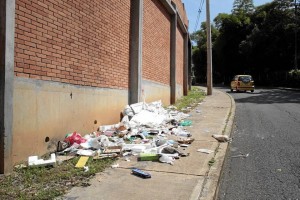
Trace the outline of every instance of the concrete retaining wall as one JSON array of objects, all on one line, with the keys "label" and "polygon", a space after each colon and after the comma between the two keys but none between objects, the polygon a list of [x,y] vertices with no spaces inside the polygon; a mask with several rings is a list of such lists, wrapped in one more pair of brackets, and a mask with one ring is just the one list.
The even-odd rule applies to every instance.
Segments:
[{"label": "concrete retaining wall", "polygon": [[96,130],[101,125],[116,123],[120,120],[120,113],[125,105],[145,99],[148,102],[160,100],[166,105],[173,103],[184,94],[185,82],[185,72],[188,66],[186,59],[187,19],[184,7],[180,0],[173,1],[165,0],[142,0],[120,1],[116,0],[102,1],[21,0],[9,1],[2,0],[1,5],[1,15],[0,56],[1,60],[0,93],[5,95],[0,100],[0,113],[4,113],[0,120],[0,148],[2,153],[0,157],[0,174],[12,170],[12,165],[24,160],[30,155],[41,155],[56,148],[57,140],[62,140],[67,133],[78,131],[84,135]]}]

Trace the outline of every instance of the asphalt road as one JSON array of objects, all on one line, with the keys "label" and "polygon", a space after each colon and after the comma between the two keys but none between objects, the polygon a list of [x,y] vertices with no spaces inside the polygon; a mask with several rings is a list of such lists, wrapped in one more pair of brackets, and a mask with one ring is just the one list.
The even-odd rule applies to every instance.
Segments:
[{"label": "asphalt road", "polygon": [[[223,200],[289,200],[300,199],[300,92],[282,90],[278,89],[259,89],[252,93],[231,93],[227,88],[225,91],[232,95],[236,103],[236,108],[235,127],[232,134],[233,140],[229,147],[222,176],[218,199]],[[247,154],[249,157],[238,157]]]}]

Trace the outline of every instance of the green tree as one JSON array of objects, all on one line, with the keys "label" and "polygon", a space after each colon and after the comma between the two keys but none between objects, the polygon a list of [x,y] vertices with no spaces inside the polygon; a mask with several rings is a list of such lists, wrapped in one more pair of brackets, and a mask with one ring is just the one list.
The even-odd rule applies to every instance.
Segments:
[{"label": "green tree", "polygon": [[[201,83],[206,82],[207,59],[207,42],[206,23],[202,22],[200,29],[191,35],[193,42],[197,44],[193,49],[193,57],[192,57],[194,65],[194,72],[196,79],[196,83]],[[212,24],[211,30],[212,34],[212,43],[214,46],[214,43],[219,33],[217,29]],[[213,65],[215,65],[218,60],[219,59],[213,59]],[[213,57],[215,56],[214,47],[213,49]]]},{"label": "green tree", "polygon": [[290,0],[276,0],[271,3],[266,4],[259,7],[256,10],[253,14],[251,19],[254,27],[251,32],[244,41],[241,42],[241,48],[244,54],[248,54],[248,63],[255,68],[255,72],[260,77],[271,72],[287,71],[292,68],[293,64],[294,48],[295,43],[294,38],[294,32],[295,28],[299,29],[299,25],[295,24],[293,13],[292,5]]},{"label": "green tree", "polygon": [[254,12],[255,8],[253,2],[253,0],[235,0],[233,4],[233,8],[232,12],[233,14],[248,13],[248,14]]},{"label": "green tree", "polygon": [[245,13],[240,13],[239,15],[231,14],[219,14],[214,20],[216,27],[219,31],[219,36],[216,40],[214,47],[215,48],[216,56],[219,60],[215,69],[225,77],[225,81],[229,81],[234,74],[241,73],[246,73],[244,69],[247,69],[247,64],[245,56],[240,49],[240,45],[242,41],[246,39],[247,35],[251,32],[251,28],[252,24],[249,16],[245,15]]},{"label": "green tree", "polygon": [[[295,31],[300,31],[300,26],[298,13],[295,16],[293,0],[274,0],[270,3],[265,4],[258,7],[254,8],[252,0],[235,0],[233,6],[232,13],[228,14],[220,13],[214,20],[213,38],[212,36],[213,46],[213,66],[214,80],[220,79],[217,75],[221,75],[225,81],[229,81],[233,75],[248,73],[252,74],[256,80],[269,80],[275,83],[278,79],[277,75],[281,73],[287,77],[287,72],[294,67],[294,62],[295,44],[300,44],[300,36],[295,42]],[[206,27],[204,22],[200,30],[195,33],[195,43],[197,43],[197,48],[194,49],[194,54],[193,58],[196,71],[196,76],[201,77],[206,77]]]}]

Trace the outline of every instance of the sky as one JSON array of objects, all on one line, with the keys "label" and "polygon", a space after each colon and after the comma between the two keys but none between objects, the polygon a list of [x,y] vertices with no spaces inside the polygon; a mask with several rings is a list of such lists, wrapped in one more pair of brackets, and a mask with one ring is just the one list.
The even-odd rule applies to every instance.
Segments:
[{"label": "sky", "polygon": [[[202,0],[182,0],[185,6],[189,21],[189,31],[190,33],[194,32],[196,24],[196,20],[198,15],[198,11]],[[231,13],[232,8],[234,0],[210,0],[210,17],[211,21],[220,13]],[[206,0],[204,0],[204,5],[203,3],[202,11],[200,15],[200,19],[198,24],[197,29],[198,30],[201,24],[201,22],[206,21],[206,3],[205,5]],[[254,6],[258,6],[273,1],[271,0],[253,0]]]}]

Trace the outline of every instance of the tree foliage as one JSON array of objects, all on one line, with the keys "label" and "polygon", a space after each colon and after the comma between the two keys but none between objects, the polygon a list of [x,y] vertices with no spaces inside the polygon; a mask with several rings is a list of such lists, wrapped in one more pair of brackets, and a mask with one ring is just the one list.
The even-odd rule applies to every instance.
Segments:
[{"label": "tree foliage", "polygon": [[[235,0],[233,6],[232,13],[228,14],[220,13],[214,20],[213,39],[213,72],[220,75],[220,81],[229,81],[234,74],[252,74],[256,80],[268,79],[270,74],[286,72],[294,68],[295,48],[296,42],[300,47],[299,38],[295,41],[295,31],[300,32],[299,23],[299,13],[295,13],[293,0],[275,0],[269,3],[254,8],[252,0]],[[206,68],[206,31],[205,23],[203,23],[200,30],[194,33],[197,46],[193,59],[194,63],[199,69]],[[299,50],[298,51],[298,58],[300,57]]]},{"label": "tree foliage", "polygon": [[[192,34],[191,38],[197,45],[193,50],[193,57],[192,57],[194,65],[194,74],[196,77],[196,82],[205,82],[206,78],[206,71],[207,51],[207,40],[206,42],[207,34],[206,24],[204,21],[199,28],[201,29]],[[212,24],[211,29],[212,34],[211,35],[213,45],[214,43],[218,37],[219,31]],[[215,66],[218,60],[214,58],[213,63]],[[215,56],[215,53],[213,49],[213,56]]]},{"label": "tree foliage", "polygon": [[233,4],[233,8],[232,13],[234,14],[247,13],[251,13],[253,12],[255,8],[254,7],[253,0],[235,0]]}]

